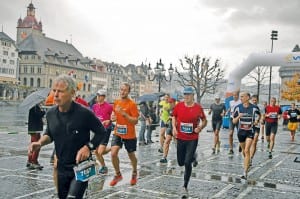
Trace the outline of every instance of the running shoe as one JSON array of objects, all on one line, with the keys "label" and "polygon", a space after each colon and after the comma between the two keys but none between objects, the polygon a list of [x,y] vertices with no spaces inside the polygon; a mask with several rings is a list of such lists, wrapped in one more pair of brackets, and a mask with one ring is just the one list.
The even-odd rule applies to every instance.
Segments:
[{"label": "running shoe", "polygon": [[160,158],[160,163],[167,163],[168,162],[166,158],[162,158],[161,160]]},{"label": "running shoe", "polygon": [[99,170],[99,172],[98,170],[99,174],[107,174],[108,172],[108,168],[106,166],[102,166]]},{"label": "running shoe", "polygon": [[230,149],[228,154],[231,155],[235,154],[234,153],[233,149]]},{"label": "running shoe", "polygon": [[114,176],[113,180],[110,182],[110,186],[114,186],[123,179],[122,175],[121,174],[117,176]]},{"label": "running shoe", "polygon": [[242,149],[240,145],[239,147],[239,153],[243,152],[242,151]]},{"label": "running shoe", "polygon": [[163,149],[161,148],[159,148],[158,151],[159,153],[163,153]]},{"label": "running shoe", "polygon": [[269,152],[269,156],[268,154],[269,159],[272,159],[272,152]]},{"label": "running shoe", "polygon": [[130,182],[131,185],[136,185],[137,181],[137,174],[133,174],[131,179]]},{"label": "running shoe", "polygon": [[182,199],[186,199],[190,196],[189,195],[187,188],[183,187],[182,189],[181,196]]},{"label": "running shoe", "polygon": [[213,156],[216,152],[215,153],[215,148],[212,148],[212,154]]},{"label": "running shoe", "polygon": [[31,163],[27,161],[26,166],[27,168],[30,167]]},{"label": "running shoe", "polygon": [[247,180],[247,174],[243,173],[245,174],[241,176],[241,179]]},{"label": "running shoe", "polygon": [[29,167],[27,168],[32,169],[42,170],[43,169],[43,165],[42,167],[39,163],[31,163]]}]

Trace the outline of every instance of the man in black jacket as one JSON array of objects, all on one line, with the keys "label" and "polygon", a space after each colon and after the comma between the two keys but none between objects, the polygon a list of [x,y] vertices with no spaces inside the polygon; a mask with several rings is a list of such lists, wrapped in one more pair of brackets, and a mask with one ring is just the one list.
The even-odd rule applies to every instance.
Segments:
[{"label": "man in black jacket", "polygon": [[[28,133],[31,137],[31,142],[35,142],[39,140],[41,136],[40,135],[40,134],[43,130],[43,121],[42,119],[45,114],[45,111],[42,110],[39,104],[37,104],[29,110],[28,123]],[[28,160],[26,166],[27,168],[32,169],[42,169],[43,167],[39,164],[38,160],[39,152],[41,150],[38,150],[32,153],[28,153]]]},{"label": "man in black jacket", "polygon": [[[76,181],[73,169],[77,164],[89,158],[93,149],[99,145],[105,134],[105,129],[98,118],[97,118],[93,112],[77,103],[72,100],[75,95],[76,87],[74,80],[69,76],[65,75],[61,75],[56,78],[53,85],[52,90],[54,94],[54,101],[57,106],[55,106],[48,111],[46,115],[47,123],[47,128],[45,133],[39,141],[31,143],[29,147],[29,151],[32,152],[40,149],[41,147],[54,141],[58,161],[57,164],[58,195],[60,199],[71,198],[82,198],[87,187],[89,181]],[[90,131],[94,132],[94,136],[90,141]]]}]

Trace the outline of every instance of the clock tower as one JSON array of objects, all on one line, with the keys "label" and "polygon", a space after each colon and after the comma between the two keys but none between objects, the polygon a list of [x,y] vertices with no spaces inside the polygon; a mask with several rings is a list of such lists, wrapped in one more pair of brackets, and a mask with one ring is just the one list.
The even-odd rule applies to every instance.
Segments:
[{"label": "clock tower", "polygon": [[42,31],[42,21],[38,22],[35,17],[35,8],[33,4],[31,2],[27,8],[27,15],[22,21],[21,16],[18,20],[17,25],[17,36],[16,41],[17,45],[22,41],[27,38],[30,34],[43,34]]}]

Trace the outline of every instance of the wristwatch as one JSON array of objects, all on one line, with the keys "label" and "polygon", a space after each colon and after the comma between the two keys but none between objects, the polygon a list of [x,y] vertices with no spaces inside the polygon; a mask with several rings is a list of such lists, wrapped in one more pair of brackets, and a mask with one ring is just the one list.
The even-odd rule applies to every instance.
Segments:
[{"label": "wristwatch", "polygon": [[89,149],[91,152],[94,148],[94,144],[90,142],[89,141],[86,145]]}]

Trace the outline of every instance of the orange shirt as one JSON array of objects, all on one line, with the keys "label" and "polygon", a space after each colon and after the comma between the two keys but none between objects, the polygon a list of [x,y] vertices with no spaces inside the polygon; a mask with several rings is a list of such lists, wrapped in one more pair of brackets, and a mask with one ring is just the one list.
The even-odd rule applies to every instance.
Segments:
[{"label": "orange shirt", "polygon": [[138,109],[136,104],[133,100],[129,99],[121,100],[123,99],[119,99],[114,101],[113,110],[116,116],[116,126],[114,130],[114,133],[119,136],[123,139],[136,139],[135,124],[131,123],[124,117],[118,112],[116,111],[116,107],[120,106],[129,116],[138,118],[139,116],[139,114]]}]

